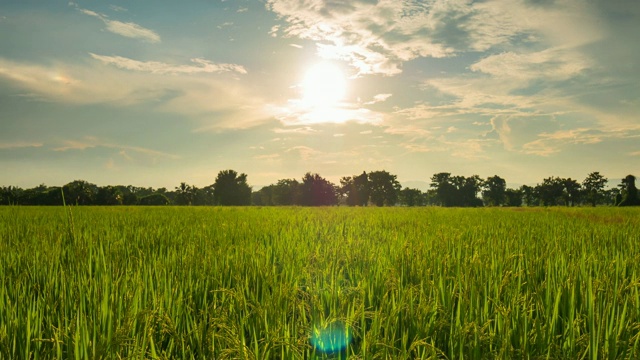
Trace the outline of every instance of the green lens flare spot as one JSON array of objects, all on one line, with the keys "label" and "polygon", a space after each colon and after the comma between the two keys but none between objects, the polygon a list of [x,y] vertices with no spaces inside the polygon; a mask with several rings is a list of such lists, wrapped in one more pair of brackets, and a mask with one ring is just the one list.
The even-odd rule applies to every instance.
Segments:
[{"label": "green lens flare spot", "polygon": [[345,326],[342,322],[336,321],[323,326],[314,326],[310,340],[311,344],[316,350],[326,354],[331,354],[345,350],[352,340],[352,334],[349,328]]}]

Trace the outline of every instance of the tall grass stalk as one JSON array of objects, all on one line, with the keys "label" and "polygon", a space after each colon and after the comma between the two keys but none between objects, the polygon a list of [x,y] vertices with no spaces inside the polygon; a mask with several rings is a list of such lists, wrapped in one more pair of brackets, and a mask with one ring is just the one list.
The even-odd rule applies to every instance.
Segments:
[{"label": "tall grass stalk", "polygon": [[[559,359],[640,359],[640,209],[532,209],[278,208],[4,207],[0,209],[0,359],[144,359],[296,359],[300,358],[407,359],[488,359],[500,358]],[[327,354],[312,345],[312,333],[329,329],[343,329],[350,341],[345,350]]]}]

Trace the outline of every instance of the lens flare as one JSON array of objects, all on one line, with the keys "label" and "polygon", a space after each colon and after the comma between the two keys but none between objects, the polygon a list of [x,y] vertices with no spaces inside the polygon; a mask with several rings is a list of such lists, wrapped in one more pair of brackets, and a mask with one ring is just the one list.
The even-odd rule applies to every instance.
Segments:
[{"label": "lens flare", "polygon": [[331,354],[343,351],[352,342],[352,332],[341,322],[334,322],[320,327],[314,326],[313,332],[310,340],[311,344],[316,350],[326,354]]}]

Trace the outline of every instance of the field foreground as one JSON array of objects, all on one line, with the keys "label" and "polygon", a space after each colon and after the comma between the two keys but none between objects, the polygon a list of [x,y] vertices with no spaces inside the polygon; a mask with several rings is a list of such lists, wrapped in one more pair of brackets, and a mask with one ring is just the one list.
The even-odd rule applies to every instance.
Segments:
[{"label": "field foreground", "polygon": [[597,208],[581,209],[301,208],[0,207],[0,359],[117,359],[121,358],[222,359],[294,359],[311,358],[392,359],[491,359],[495,358],[610,359],[640,358],[640,209]]}]

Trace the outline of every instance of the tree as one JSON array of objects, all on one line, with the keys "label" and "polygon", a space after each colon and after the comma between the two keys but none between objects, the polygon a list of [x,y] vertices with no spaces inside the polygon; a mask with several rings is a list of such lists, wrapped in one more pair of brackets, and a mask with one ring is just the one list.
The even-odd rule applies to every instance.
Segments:
[{"label": "tree", "polygon": [[368,173],[369,193],[371,201],[377,206],[394,206],[398,200],[399,191],[401,190],[401,185],[397,180],[397,176],[385,171],[377,171]]},{"label": "tree", "polygon": [[424,194],[418,189],[406,187],[400,191],[400,203],[406,206],[412,207],[417,206],[425,206],[426,200]]},{"label": "tree", "polygon": [[564,194],[564,186],[563,179],[556,177],[548,177],[550,178],[545,178],[541,184],[536,185],[535,190],[543,206],[553,206],[558,205],[563,198]]},{"label": "tree", "polygon": [[567,179],[562,179],[563,187],[563,196],[564,202],[566,206],[573,206],[580,202],[581,189],[581,185],[575,180],[569,178]]},{"label": "tree", "polygon": [[273,185],[266,186],[257,191],[252,192],[252,205],[261,206],[273,206],[272,196],[275,185],[271,184]]},{"label": "tree", "polygon": [[194,201],[195,197],[196,188],[183,182],[179,186],[175,188],[176,194],[175,201],[175,205],[192,205]]},{"label": "tree", "polygon": [[213,185],[209,185],[202,188],[195,188],[194,194],[193,205],[200,205],[198,206],[207,205],[215,205],[214,196],[214,190]]},{"label": "tree", "polygon": [[486,205],[491,206],[499,206],[505,203],[506,197],[506,181],[502,178],[495,174],[494,176],[487,178],[483,185],[482,197]]},{"label": "tree", "polygon": [[536,206],[539,204],[539,200],[537,196],[537,192],[535,188],[527,185],[522,185],[519,190],[522,195],[522,202],[528,206]]},{"label": "tree", "polygon": [[104,186],[98,188],[95,198],[95,203],[98,205],[122,205],[123,199],[122,193],[117,187],[113,186]]},{"label": "tree", "polygon": [[348,206],[367,206],[370,195],[370,185],[369,178],[366,172],[363,171],[363,173],[359,175],[350,177],[343,177],[340,181],[341,185],[340,192],[346,195],[346,201]]},{"label": "tree", "polygon": [[608,179],[603,176],[598,172],[591,172],[585,179],[582,183],[583,190],[585,199],[594,207],[605,198],[605,194],[604,189],[608,181]]},{"label": "tree", "polygon": [[219,172],[213,185],[213,191],[214,203],[217,205],[234,206],[251,205],[251,188],[247,182],[247,175],[243,173],[239,174],[233,170],[224,170]]},{"label": "tree", "polygon": [[462,202],[461,206],[472,206],[474,207],[483,206],[482,200],[477,197],[481,190],[484,182],[478,175],[473,175],[464,179],[463,184],[460,190],[462,194]]},{"label": "tree", "polygon": [[482,206],[482,200],[478,199],[477,196],[481,189],[483,181],[477,174],[469,177],[459,176],[453,176],[449,173],[439,173],[432,176],[432,182],[430,186],[436,190],[435,200],[442,206]]},{"label": "tree", "polygon": [[437,204],[447,207],[451,206],[455,206],[456,201],[457,191],[456,187],[451,183],[451,173],[445,173],[443,172],[432,175],[430,187],[435,189],[435,195],[434,197]]},{"label": "tree", "polygon": [[72,205],[90,205],[94,204],[95,198],[97,191],[97,186],[86,181],[82,180],[76,180],[63,186],[63,189],[66,203]]},{"label": "tree", "polygon": [[621,206],[640,206],[640,199],[638,196],[638,191],[635,185],[635,176],[631,175],[627,175],[621,182],[625,188],[624,194],[621,201],[616,205]]},{"label": "tree", "polygon": [[505,190],[505,205],[511,207],[518,207],[522,206],[523,200],[523,198],[521,190],[517,189],[510,189],[510,188]]},{"label": "tree", "polygon": [[314,174],[306,173],[299,186],[300,191],[299,194],[299,204],[306,206],[328,206],[337,204],[336,186],[316,173]]},{"label": "tree", "polygon": [[280,179],[274,186],[271,198],[273,205],[283,205],[287,206],[296,205],[300,204],[300,184],[297,180],[293,179]]}]

